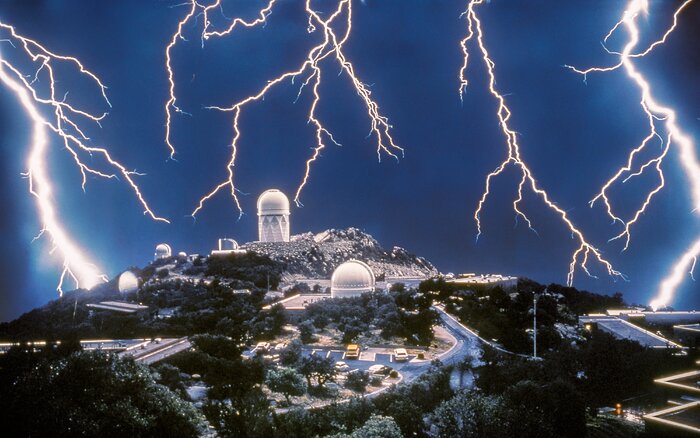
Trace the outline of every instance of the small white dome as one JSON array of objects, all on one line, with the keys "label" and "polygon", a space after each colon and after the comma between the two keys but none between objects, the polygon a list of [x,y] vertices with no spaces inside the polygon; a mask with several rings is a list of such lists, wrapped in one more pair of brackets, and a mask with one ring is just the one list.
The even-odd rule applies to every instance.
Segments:
[{"label": "small white dome", "polygon": [[131,271],[126,271],[120,275],[118,281],[118,286],[119,292],[124,293],[128,293],[136,291],[138,288],[138,279]]},{"label": "small white dome", "polygon": [[337,267],[333,273],[331,280],[331,293],[332,297],[343,297],[356,296],[366,292],[371,292],[375,286],[375,277],[370,267],[365,263],[355,260],[350,260]]},{"label": "small white dome", "polygon": [[258,199],[257,203],[258,213],[259,216],[270,215],[290,215],[290,204],[286,195],[278,189],[269,189],[262,193]]},{"label": "small white dome", "polygon": [[172,253],[172,249],[171,248],[168,244],[162,243],[156,246],[154,258],[157,260],[160,259],[171,257]]}]

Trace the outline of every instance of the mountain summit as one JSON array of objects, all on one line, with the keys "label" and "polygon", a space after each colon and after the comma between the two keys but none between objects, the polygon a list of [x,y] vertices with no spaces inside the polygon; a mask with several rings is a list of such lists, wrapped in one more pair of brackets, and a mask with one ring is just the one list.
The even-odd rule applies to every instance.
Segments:
[{"label": "mountain summit", "polygon": [[395,246],[390,250],[385,249],[370,235],[357,228],[352,227],[345,229],[331,229],[315,234],[310,232],[292,236],[289,242],[277,242],[273,243],[259,242],[246,243],[243,248],[258,254],[267,256],[286,265],[285,271],[290,277],[321,278],[329,278],[335,268],[342,263],[351,259],[361,260],[369,265],[377,276],[394,277],[427,277],[436,275],[438,271],[429,261],[415,255],[400,247]]}]

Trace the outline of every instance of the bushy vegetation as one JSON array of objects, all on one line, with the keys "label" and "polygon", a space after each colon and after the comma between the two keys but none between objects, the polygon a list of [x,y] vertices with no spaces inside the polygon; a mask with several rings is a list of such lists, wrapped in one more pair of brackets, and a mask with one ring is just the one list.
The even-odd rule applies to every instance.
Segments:
[{"label": "bushy vegetation", "polygon": [[486,363],[478,371],[477,386],[489,394],[502,394],[519,382],[529,380],[543,385],[558,380],[570,383],[582,398],[586,407],[593,408],[614,404],[622,400],[647,393],[653,386],[653,380],[661,375],[686,369],[693,366],[692,358],[674,355],[674,351],[644,348],[636,342],[616,339],[603,332],[597,331],[586,335],[586,339],[573,345],[563,345],[555,351],[546,353],[543,361],[534,361],[511,355],[497,353],[490,349],[486,350],[482,359]]},{"label": "bushy vegetation", "polygon": [[360,393],[364,393],[366,389],[370,382],[370,377],[367,371],[358,370],[354,372],[348,373],[346,378],[345,387]]},{"label": "bushy vegetation", "polygon": [[378,293],[364,294],[358,297],[342,298],[318,301],[309,305],[306,309],[305,319],[309,322],[302,322],[299,327],[306,332],[306,340],[312,340],[311,323],[315,328],[324,329],[331,324],[342,332],[342,342],[349,343],[357,339],[360,335],[371,336],[373,329],[379,329],[381,337],[388,339],[394,337],[404,338],[411,345],[429,345],[434,338],[433,327],[439,318],[436,311],[431,308],[432,301],[425,295],[414,290],[402,290],[389,292],[388,294]]},{"label": "bushy vegetation", "polygon": [[453,396],[449,383],[449,370],[436,363],[429,371],[417,378],[414,383],[394,387],[373,398],[356,398],[347,403],[330,405],[324,408],[309,410],[295,409],[286,414],[273,414],[271,436],[296,438],[342,434],[353,436],[374,436],[372,435],[361,435],[363,428],[374,415],[382,416],[399,427],[402,436],[425,436],[425,424],[422,419],[444,401]]},{"label": "bushy vegetation", "polygon": [[[3,414],[3,428],[6,436],[154,436],[195,437],[200,435],[204,427],[201,414],[191,405],[165,386],[156,383],[147,367],[136,364],[130,359],[123,359],[97,352],[76,352],[61,358],[49,358],[18,351],[0,359],[5,391],[11,387],[11,398],[6,394],[0,398],[0,410]],[[24,356],[25,363],[31,363],[30,367],[12,368],[19,356]]]},{"label": "bushy vegetation", "polygon": [[249,282],[259,288],[266,288],[277,289],[280,281],[284,266],[280,263],[272,260],[268,257],[250,252],[243,254],[233,254],[209,258],[208,265],[206,272],[207,275],[230,279],[235,279],[239,281]]},{"label": "bushy vegetation", "polygon": [[290,404],[290,396],[300,396],[306,393],[307,386],[302,375],[292,368],[279,367],[281,368],[268,370],[268,373],[265,381],[267,385],[272,391],[280,393],[284,395],[288,404]]},{"label": "bushy vegetation", "polygon": [[422,282],[418,289],[445,303],[446,310],[477,331],[483,338],[496,341],[512,352],[527,353],[532,352],[533,298],[534,294],[538,294],[537,317],[538,351],[544,351],[559,348],[563,342],[570,343],[568,339],[563,339],[556,326],[577,326],[577,316],[585,312],[603,311],[608,308],[619,308],[624,306],[621,293],[609,296],[595,294],[557,285],[545,286],[522,278],[514,288],[493,287],[448,283],[442,277]]},{"label": "bushy vegetation", "polygon": [[[73,292],[40,308],[27,313],[13,322],[0,324],[0,340],[22,340],[107,337],[116,339],[191,335],[201,333],[221,334],[249,339],[261,339],[270,338],[280,333],[285,322],[283,309],[275,305],[269,310],[263,311],[265,290],[253,288],[249,293],[235,293],[231,285],[222,283],[216,279],[209,284],[178,279],[147,284],[129,298],[110,291],[93,291],[89,294]],[[88,302],[126,298],[150,306],[147,314],[121,314],[104,310],[90,310],[84,305]],[[175,309],[175,314],[168,318],[159,318],[160,309]]]}]

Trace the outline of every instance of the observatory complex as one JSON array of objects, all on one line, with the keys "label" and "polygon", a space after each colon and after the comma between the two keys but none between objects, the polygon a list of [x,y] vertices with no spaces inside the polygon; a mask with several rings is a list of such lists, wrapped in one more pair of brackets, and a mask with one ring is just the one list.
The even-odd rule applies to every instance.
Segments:
[{"label": "observatory complex", "polygon": [[[297,322],[304,314],[305,309],[309,304],[330,298],[346,298],[359,296],[362,294],[375,291],[375,277],[371,268],[366,263],[352,259],[338,266],[334,271],[331,278],[331,294],[297,294],[284,299],[277,303],[283,306],[290,321]],[[272,308],[269,304],[265,309]]]},{"label": "observatory complex", "polygon": [[276,189],[269,189],[262,193],[257,201],[259,242],[289,242],[290,238],[290,206],[289,201],[285,194]]}]

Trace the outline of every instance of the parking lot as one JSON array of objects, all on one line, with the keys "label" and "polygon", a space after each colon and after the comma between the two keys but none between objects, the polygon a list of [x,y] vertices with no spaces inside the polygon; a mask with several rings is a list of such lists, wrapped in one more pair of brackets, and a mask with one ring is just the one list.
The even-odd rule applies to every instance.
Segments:
[{"label": "parking lot", "polygon": [[[302,356],[318,355],[323,357],[332,359],[334,363],[341,361],[346,363],[349,368],[345,371],[362,370],[367,371],[372,365],[382,365],[390,367],[400,372],[403,367],[416,357],[415,355],[408,355],[408,360],[399,362],[394,361],[393,354],[387,353],[385,349],[371,348],[361,351],[359,359],[347,359],[345,350],[337,348],[302,348]],[[257,353],[257,348],[252,349],[244,352],[244,356],[251,357]],[[273,356],[278,352],[271,350],[264,354]]]}]

